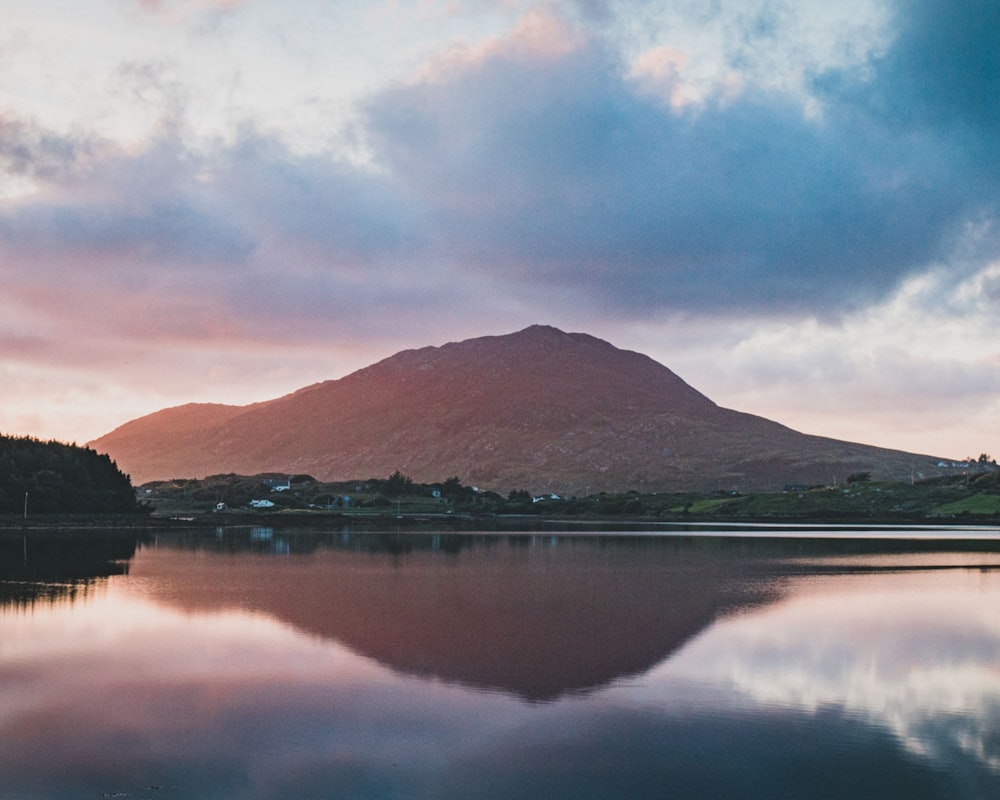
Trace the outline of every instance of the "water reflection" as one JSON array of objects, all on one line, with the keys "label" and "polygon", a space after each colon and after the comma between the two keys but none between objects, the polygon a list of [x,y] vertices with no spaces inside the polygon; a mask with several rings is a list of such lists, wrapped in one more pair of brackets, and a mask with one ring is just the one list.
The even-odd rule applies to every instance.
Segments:
[{"label": "water reflection", "polygon": [[96,583],[111,576],[125,574],[130,560],[136,552],[137,536],[128,534],[96,534],[92,531],[65,531],[57,534],[0,535],[0,607],[10,605],[28,608],[39,602],[71,601],[85,594]]},{"label": "water reflection", "polygon": [[[238,608],[266,614],[306,632],[339,642],[394,669],[479,688],[504,690],[532,700],[549,700],[567,692],[585,691],[651,668],[731,606],[762,601],[770,589],[741,580],[746,563],[714,549],[700,549],[685,541],[554,539],[550,537],[435,536],[297,537],[280,545],[283,552],[310,552],[308,559],[204,558],[204,549],[233,554],[241,543],[233,538],[171,540],[143,553],[132,572],[132,580],[159,603],[191,611]],[[255,553],[274,552],[275,541],[253,532],[243,543]]]},{"label": "water reflection", "polygon": [[828,709],[888,730],[914,756],[940,766],[963,762],[1000,775],[1000,576],[994,568],[973,567],[958,570],[906,572],[899,574],[849,574],[822,581],[799,578],[789,588],[789,596],[774,605],[717,622],[711,631],[658,668],[656,677],[694,677],[741,694],[758,706],[796,709],[814,716]]},{"label": "water reflection", "polygon": [[77,602],[40,607],[32,615],[0,611],[0,798],[63,800],[119,793],[137,797],[264,798],[591,798],[630,797],[988,798],[1000,792],[1000,618],[1000,556],[989,551],[899,552],[900,546],[759,541],[555,539],[548,537],[376,537],[289,535],[278,531],[166,538],[138,549],[126,575],[107,579],[105,590]]}]

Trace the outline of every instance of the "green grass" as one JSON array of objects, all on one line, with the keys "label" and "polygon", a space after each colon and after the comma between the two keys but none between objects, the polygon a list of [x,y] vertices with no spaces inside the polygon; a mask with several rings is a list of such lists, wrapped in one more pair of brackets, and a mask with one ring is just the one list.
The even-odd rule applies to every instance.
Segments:
[{"label": "green grass", "polygon": [[736,498],[709,498],[698,500],[692,503],[687,512],[694,514],[708,514],[716,512],[724,506],[729,505],[735,502]]},{"label": "green grass", "polygon": [[934,515],[947,515],[964,513],[985,515],[1000,514],[1000,495],[988,494],[976,494],[961,499],[957,501],[937,506],[930,513]]}]

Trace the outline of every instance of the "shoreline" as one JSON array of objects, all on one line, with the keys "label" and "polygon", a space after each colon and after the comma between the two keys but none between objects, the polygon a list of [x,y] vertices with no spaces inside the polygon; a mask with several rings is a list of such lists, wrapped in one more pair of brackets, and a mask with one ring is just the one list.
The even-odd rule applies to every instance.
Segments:
[{"label": "shoreline", "polygon": [[134,533],[215,528],[270,527],[313,529],[329,526],[366,528],[405,527],[415,532],[431,529],[454,529],[457,534],[469,527],[504,530],[550,529],[560,526],[585,530],[597,527],[618,528],[623,532],[673,530],[689,526],[695,529],[712,526],[751,531],[755,529],[801,529],[805,530],[871,528],[983,529],[1000,528],[1000,515],[978,515],[930,516],[921,514],[895,515],[816,514],[800,515],[676,515],[655,517],[511,514],[478,515],[465,513],[357,514],[338,512],[263,512],[239,513],[227,512],[165,517],[146,515],[40,515],[26,519],[15,515],[0,515],[0,536],[37,533],[110,532]]}]

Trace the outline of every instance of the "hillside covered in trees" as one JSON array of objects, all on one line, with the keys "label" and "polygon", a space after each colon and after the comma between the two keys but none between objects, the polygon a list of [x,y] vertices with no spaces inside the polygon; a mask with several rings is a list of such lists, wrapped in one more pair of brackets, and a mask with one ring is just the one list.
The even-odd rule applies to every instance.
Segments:
[{"label": "hillside covered in trees", "polygon": [[121,472],[110,458],[91,449],[53,441],[44,442],[30,437],[12,437],[0,435],[0,513],[24,513],[26,507],[29,514],[79,513],[127,513],[136,511],[135,495],[129,477]]}]

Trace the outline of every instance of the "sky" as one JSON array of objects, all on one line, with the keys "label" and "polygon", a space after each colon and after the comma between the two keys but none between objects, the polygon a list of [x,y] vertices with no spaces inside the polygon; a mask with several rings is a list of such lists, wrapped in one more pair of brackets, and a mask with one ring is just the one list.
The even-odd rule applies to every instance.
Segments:
[{"label": "sky", "polygon": [[190,401],[248,404],[349,373],[400,350],[510,332],[537,323],[585,332],[653,357],[721,405],[768,417],[805,432],[953,458],[1000,453],[1000,7],[996,0],[716,0],[380,0],[2,0],[0,35],[0,432],[84,443],[137,416]]}]

